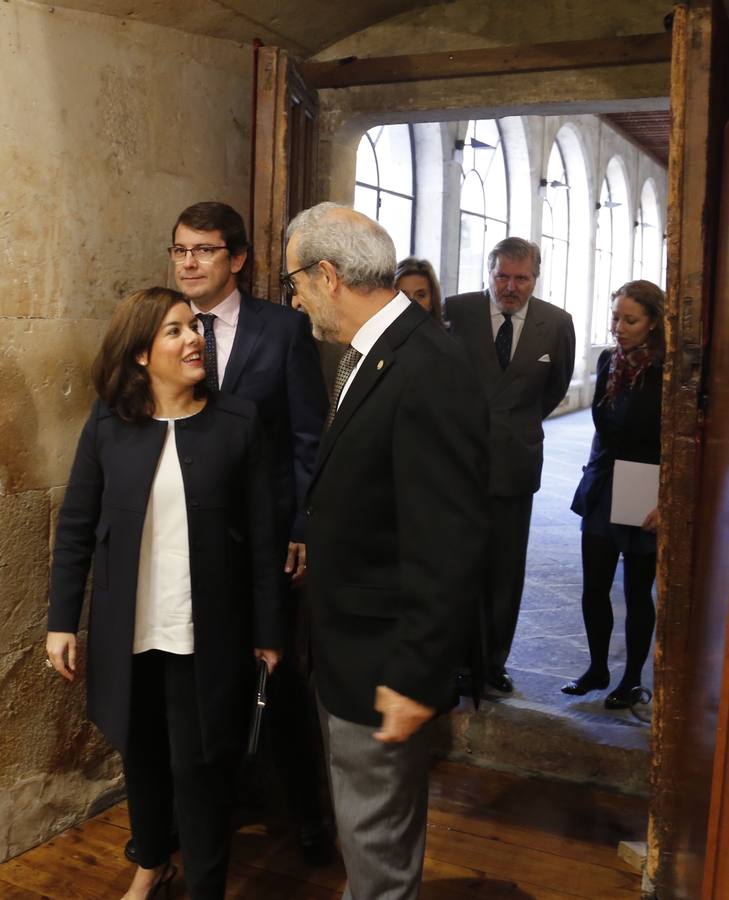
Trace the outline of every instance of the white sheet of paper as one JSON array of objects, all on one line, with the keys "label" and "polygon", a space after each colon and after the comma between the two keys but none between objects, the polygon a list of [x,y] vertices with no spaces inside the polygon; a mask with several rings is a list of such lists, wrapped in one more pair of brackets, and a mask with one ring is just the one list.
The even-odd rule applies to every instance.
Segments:
[{"label": "white sheet of paper", "polygon": [[659,473],[660,466],[616,459],[614,469],[610,522],[618,524],[641,526],[648,513],[658,506]]}]

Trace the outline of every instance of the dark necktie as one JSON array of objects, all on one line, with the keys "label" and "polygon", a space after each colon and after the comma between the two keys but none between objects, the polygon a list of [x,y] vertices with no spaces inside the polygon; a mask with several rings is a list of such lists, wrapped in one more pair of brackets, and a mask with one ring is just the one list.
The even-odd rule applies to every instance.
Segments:
[{"label": "dark necktie", "polygon": [[341,394],[344,387],[362,355],[358,350],[349,345],[340,360],[337,369],[333,388],[333,392],[331,402],[325,425],[325,430],[329,429],[334,419]]},{"label": "dark necktie", "polygon": [[205,382],[207,389],[214,393],[219,391],[217,357],[216,344],[214,332],[213,323],[216,318],[215,314],[209,314],[197,313],[197,317],[203,325],[205,348],[204,363],[206,374]]},{"label": "dark necktie", "polygon": [[502,370],[506,369],[509,363],[511,356],[513,334],[512,313],[502,313],[504,320],[497,333],[495,340],[495,348],[498,360]]}]

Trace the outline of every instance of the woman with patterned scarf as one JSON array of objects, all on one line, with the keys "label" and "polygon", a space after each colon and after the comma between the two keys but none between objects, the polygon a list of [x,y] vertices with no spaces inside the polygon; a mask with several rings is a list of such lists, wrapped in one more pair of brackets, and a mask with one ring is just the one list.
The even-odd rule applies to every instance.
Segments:
[{"label": "woman with patterned scarf", "polygon": [[651,510],[640,527],[610,523],[610,514],[614,463],[616,459],[653,464],[660,462],[661,385],[664,350],[663,291],[651,282],[640,280],[625,284],[612,295],[612,332],[617,344],[600,355],[592,410],[595,430],[590,457],[570,508],[582,517],[583,613],[590,654],[590,666],[581,676],[561,687],[564,694],[579,695],[609,687],[608,650],[614,622],[610,594],[619,557],[623,555],[626,610],[626,667],[621,679],[604,701],[607,709],[622,709],[631,706],[631,691],[641,684],[642,669],[649,652],[655,620],[652,590],[656,569],[656,534],[658,509]]}]

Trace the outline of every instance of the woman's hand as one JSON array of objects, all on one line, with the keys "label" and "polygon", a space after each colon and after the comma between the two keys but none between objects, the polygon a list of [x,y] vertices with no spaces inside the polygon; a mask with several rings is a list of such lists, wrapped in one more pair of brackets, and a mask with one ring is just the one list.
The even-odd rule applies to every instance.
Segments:
[{"label": "woman's hand", "polygon": [[281,652],[274,649],[258,649],[254,649],[254,655],[257,660],[264,660],[266,664],[269,675],[272,674],[281,657]]},{"label": "woman's hand", "polygon": [[659,513],[658,508],[654,508],[646,517],[641,526],[641,529],[655,533],[659,525]]},{"label": "woman's hand", "polygon": [[58,673],[71,682],[75,679],[77,647],[76,635],[72,633],[54,632],[49,632],[47,636],[46,647],[48,658]]}]

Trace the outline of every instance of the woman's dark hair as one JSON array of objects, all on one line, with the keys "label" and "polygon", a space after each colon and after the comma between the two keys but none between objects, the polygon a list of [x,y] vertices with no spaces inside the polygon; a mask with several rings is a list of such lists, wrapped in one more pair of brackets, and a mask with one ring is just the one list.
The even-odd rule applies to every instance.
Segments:
[{"label": "woman's dark hair", "polygon": [[641,305],[653,323],[653,328],[649,334],[647,345],[656,358],[662,360],[665,353],[664,311],[665,295],[662,289],[652,282],[645,280],[636,280],[625,283],[611,295],[611,302],[621,296],[628,297]]},{"label": "woman's dark hair", "polygon": [[432,300],[430,313],[433,318],[440,323],[442,322],[442,302],[440,286],[433,267],[429,261],[411,256],[404,259],[397,264],[395,275],[395,288],[402,277],[413,275],[419,275],[425,277],[429,282]]},{"label": "woman's dark hair", "polygon": [[[98,395],[112,411],[125,421],[138,422],[151,417],[155,410],[148,370],[137,361],[139,356],[150,351],[153,341],[169,310],[178,303],[189,303],[180,292],[160,287],[154,287],[133,292],[124,298],[115,309],[98,353],[92,365],[92,379]],[[204,382],[196,386],[196,397],[204,394]]]}]

